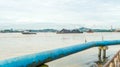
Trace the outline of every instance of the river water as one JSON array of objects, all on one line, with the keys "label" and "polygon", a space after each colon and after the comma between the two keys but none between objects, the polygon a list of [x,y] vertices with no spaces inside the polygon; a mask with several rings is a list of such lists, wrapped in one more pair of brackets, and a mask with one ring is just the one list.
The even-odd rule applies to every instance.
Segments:
[{"label": "river water", "polygon": [[[0,33],[0,60],[6,59],[10,58],[24,55],[34,53],[36,53],[48,50],[64,47],[73,45],[83,43],[85,43],[85,39],[88,41],[86,42],[95,41],[101,41],[103,36],[104,41],[105,40],[119,40],[120,38],[120,33],[116,32],[108,33],[110,32],[105,33],[106,32],[102,33],[90,33],[74,34],[64,34],[48,33],[37,33],[37,35],[24,35],[20,33]],[[91,65],[94,65],[97,60],[98,62],[98,47],[94,47],[78,53],[62,58],[48,63],[46,64],[50,66],[48,67],[94,67]],[[109,46],[109,49],[107,51],[107,57],[112,57],[120,48],[120,46],[118,45],[116,46]]]}]

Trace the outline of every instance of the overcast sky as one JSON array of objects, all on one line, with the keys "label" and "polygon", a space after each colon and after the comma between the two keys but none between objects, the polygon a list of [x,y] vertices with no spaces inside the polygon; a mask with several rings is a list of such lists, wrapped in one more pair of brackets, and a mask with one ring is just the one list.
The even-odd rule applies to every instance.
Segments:
[{"label": "overcast sky", "polygon": [[64,24],[62,23],[76,24],[80,24],[84,25],[84,24],[89,26],[90,25],[102,25],[102,24],[106,25],[111,26],[111,25],[118,26],[120,25],[120,0],[0,0],[0,22],[1,24],[8,23],[36,23],[34,22],[41,23],[57,23]]}]

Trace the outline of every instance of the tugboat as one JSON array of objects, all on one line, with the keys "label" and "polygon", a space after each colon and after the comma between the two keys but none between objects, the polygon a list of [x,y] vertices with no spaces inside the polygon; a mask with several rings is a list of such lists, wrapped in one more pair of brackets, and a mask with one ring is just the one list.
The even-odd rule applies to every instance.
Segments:
[{"label": "tugboat", "polygon": [[22,34],[36,34],[38,33],[27,31],[23,31]]}]

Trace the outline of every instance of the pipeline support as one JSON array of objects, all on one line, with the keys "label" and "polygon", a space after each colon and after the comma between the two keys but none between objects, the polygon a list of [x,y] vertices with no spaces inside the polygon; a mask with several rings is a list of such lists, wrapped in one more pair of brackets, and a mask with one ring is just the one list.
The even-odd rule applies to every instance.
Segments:
[{"label": "pipeline support", "polygon": [[[98,57],[102,57],[104,59],[106,58],[106,50],[109,48],[107,46],[99,46],[98,50],[99,48]],[[103,56],[100,56],[103,55]],[[103,54],[102,54],[103,53]]]}]

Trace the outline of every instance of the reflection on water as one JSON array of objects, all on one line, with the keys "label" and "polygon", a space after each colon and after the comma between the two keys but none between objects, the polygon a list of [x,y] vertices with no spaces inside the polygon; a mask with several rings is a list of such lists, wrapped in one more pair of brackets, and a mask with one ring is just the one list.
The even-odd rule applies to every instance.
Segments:
[{"label": "reflection on water", "polygon": [[103,67],[104,64],[108,61],[108,57],[103,58],[105,57],[98,57],[98,60],[94,63],[96,64],[92,66],[99,67]]},{"label": "reflection on water", "polygon": [[[93,41],[100,41],[104,36],[104,40],[115,40],[120,39],[120,33],[116,33],[115,32],[111,33],[91,33],[75,34],[64,34],[48,33],[39,33],[36,35],[23,35],[19,33],[0,33],[0,59],[4,59],[19,56],[34,53],[38,52],[42,52],[42,51],[54,49],[63,47],[68,46],[74,45],[76,44],[85,43],[85,39],[88,41],[86,42]],[[101,58],[98,57],[98,47],[91,48],[81,52],[65,57],[48,63],[49,67],[93,67],[98,66],[95,64],[102,64],[107,60],[109,59],[119,50],[120,46],[109,46],[109,49],[107,51],[107,55],[105,59]]]}]

